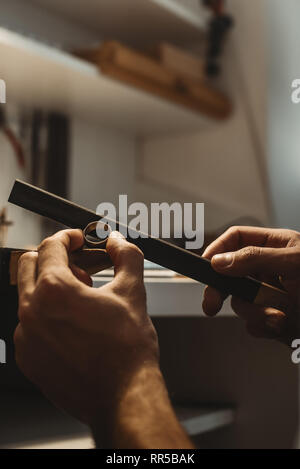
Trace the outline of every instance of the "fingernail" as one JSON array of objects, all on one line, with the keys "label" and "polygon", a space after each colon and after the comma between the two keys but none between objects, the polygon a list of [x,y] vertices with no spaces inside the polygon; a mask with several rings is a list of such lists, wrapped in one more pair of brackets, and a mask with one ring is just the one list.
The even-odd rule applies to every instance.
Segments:
[{"label": "fingernail", "polygon": [[110,238],[125,239],[125,238],[122,233],[121,233],[118,231],[112,231],[110,234]]},{"label": "fingernail", "polygon": [[223,268],[227,268],[231,266],[233,262],[233,254],[231,253],[228,253],[224,254],[219,254],[214,256],[213,259],[213,263],[216,267]]}]

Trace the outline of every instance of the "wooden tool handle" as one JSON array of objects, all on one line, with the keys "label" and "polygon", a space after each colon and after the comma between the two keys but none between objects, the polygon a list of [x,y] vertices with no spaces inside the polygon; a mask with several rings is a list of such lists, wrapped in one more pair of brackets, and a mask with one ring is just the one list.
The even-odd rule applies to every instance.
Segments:
[{"label": "wooden tool handle", "polygon": [[[84,270],[90,275],[97,273],[105,269],[112,267],[112,262],[108,254],[105,250],[101,249],[82,249],[82,250],[74,252],[70,256],[70,264],[73,264],[80,268]],[[17,285],[18,271],[18,263],[21,256],[26,252],[33,252],[35,251],[17,250],[6,250],[6,255],[10,255],[8,266],[9,270],[9,284],[12,286]]]}]

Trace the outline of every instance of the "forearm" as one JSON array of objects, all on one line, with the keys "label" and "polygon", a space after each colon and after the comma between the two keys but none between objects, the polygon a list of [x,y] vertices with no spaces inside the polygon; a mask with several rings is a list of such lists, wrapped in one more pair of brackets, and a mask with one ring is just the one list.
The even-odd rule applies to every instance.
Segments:
[{"label": "forearm", "polygon": [[138,371],[132,379],[117,405],[111,419],[107,424],[105,429],[100,429],[97,424],[93,429],[95,438],[98,448],[100,445],[99,439],[101,439],[101,446],[106,448],[141,449],[189,449],[194,447],[179,423],[171,405],[162,375],[158,367],[151,366]]}]

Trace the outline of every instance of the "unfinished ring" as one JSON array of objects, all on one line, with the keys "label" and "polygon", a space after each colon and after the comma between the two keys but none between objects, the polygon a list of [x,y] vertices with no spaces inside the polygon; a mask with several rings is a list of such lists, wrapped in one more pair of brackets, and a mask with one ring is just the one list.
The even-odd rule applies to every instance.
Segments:
[{"label": "unfinished ring", "polygon": [[[100,221],[96,221],[87,225],[83,232],[85,243],[87,246],[95,248],[105,248],[106,243],[109,236],[112,230],[111,229],[109,225]],[[91,239],[91,233],[96,232],[97,234],[97,227],[99,230],[99,225],[102,225],[101,228],[103,232],[107,232],[107,236],[104,239],[93,237],[95,240]]]}]

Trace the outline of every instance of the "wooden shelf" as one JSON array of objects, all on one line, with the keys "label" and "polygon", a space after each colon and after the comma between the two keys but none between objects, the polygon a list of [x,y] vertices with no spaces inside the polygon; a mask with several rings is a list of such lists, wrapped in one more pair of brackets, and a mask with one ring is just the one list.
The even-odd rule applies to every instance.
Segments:
[{"label": "wooden shelf", "polygon": [[162,39],[178,42],[187,42],[196,40],[200,38],[206,23],[208,15],[206,9],[196,0],[88,0],[84,1],[80,0],[31,0],[36,4],[69,20],[98,32],[101,38],[117,39],[136,44],[149,43]]},{"label": "wooden shelf", "polygon": [[123,84],[101,75],[97,67],[59,50],[7,30],[0,27],[0,47],[1,65],[0,78],[6,80],[7,92],[7,103],[17,102],[26,106],[61,112],[87,120],[91,120],[106,128],[113,128],[117,130],[139,136],[150,136],[171,134],[175,132],[194,131],[211,127],[215,122],[205,117],[147,93]]}]

